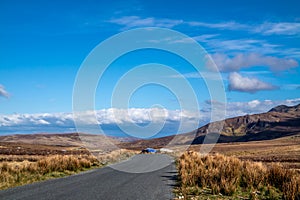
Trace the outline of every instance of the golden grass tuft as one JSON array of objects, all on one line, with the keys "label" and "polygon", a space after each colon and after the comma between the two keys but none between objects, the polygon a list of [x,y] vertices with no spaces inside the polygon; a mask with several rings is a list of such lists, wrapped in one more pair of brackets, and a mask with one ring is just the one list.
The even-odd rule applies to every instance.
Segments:
[{"label": "golden grass tuft", "polygon": [[70,171],[76,171],[81,170],[85,168],[89,168],[93,165],[96,165],[97,161],[96,157],[90,156],[75,156],[63,155],[65,156],[59,155],[53,155],[55,156],[50,156],[40,160],[36,163],[39,170],[39,172],[44,174],[56,171],[57,172],[63,172],[67,170]]},{"label": "golden grass tuft", "polygon": [[281,196],[280,198],[292,200],[300,199],[300,182],[299,175],[296,171],[285,169],[280,164],[273,164],[267,167],[261,163],[257,163],[249,161],[242,161],[235,157],[230,157],[218,154],[204,156],[191,151],[183,154],[177,161],[177,165],[179,174],[180,186],[180,191],[186,199],[190,195],[200,195],[204,191],[208,191],[213,195],[219,195],[232,196],[238,193],[247,194],[247,198],[256,199],[258,195],[270,198]]},{"label": "golden grass tuft", "polygon": [[139,151],[136,151],[124,149],[120,149],[112,151],[111,152],[99,155],[97,155],[97,159],[99,160],[101,164],[105,165],[121,161],[121,160],[125,160],[129,158],[134,155],[139,153]]}]

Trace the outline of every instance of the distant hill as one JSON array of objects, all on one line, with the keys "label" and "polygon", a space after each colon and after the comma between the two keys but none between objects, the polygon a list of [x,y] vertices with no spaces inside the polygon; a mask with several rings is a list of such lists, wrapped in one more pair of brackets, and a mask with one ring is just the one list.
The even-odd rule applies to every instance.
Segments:
[{"label": "distant hill", "polygon": [[[194,131],[176,136],[177,137],[171,136],[147,140],[141,140],[123,144],[125,146],[136,149],[138,148],[150,146],[162,147],[168,144],[202,144],[208,133],[211,138],[219,137],[218,143],[241,142],[267,140],[288,136],[293,135],[300,134],[300,104],[295,106],[289,106],[281,105],[273,108],[269,111],[265,113],[241,116],[231,118],[218,122],[214,122],[206,125]],[[211,132],[209,127],[217,126],[222,123],[224,125],[220,133],[221,134]],[[209,144],[209,140],[205,142]]]},{"label": "distant hill", "polygon": [[108,150],[118,148],[114,146],[118,144],[123,140],[116,138],[110,137],[102,135],[87,134],[81,133],[60,133],[62,134],[56,133],[57,134],[51,133],[41,133],[37,134],[20,134],[12,135],[0,136],[0,143],[17,143],[21,144],[44,145],[48,146],[67,147],[86,147],[90,150],[103,149]]},{"label": "distant hill", "polygon": [[79,137],[78,133],[74,133],[56,134],[44,133],[41,133],[37,134],[18,134],[12,135],[0,136],[0,142],[24,143],[29,144],[49,145],[52,146],[81,146],[82,144]]}]

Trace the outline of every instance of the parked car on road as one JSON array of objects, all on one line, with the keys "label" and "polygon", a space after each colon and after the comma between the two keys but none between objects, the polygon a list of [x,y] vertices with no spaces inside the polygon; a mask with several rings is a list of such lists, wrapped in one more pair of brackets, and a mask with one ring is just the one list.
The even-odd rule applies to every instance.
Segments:
[{"label": "parked car on road", "polygon": [[147,149],[143,149],[141,153],[155,153],[158,151],[152,148],[145,148]]}]

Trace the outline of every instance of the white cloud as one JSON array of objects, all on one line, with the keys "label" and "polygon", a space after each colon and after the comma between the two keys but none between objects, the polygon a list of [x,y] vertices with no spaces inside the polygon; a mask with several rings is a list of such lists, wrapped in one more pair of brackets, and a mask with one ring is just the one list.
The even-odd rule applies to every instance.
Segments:
[{"label": "white cloud", "polygon": [[259,80],[257,78],[253,78],[245,77],[242,76],[236,72],[232,72],[234,73],[230,73],[229,78],[229,83],[228,87],[230,91],[236,91],[245,92],[254,93],[258,91],[265,90],[273,90],[277,88],[277,87]]},{"label": "white cloud", "polygon": [[[184,110],[170,110],[159,108],[134,108],[124,109],[111,108],[107,109],[104,109],[93,112],[91,111],[87,113],[87,112],[80,113],[78,116],[79,118],[84,120],[86,124],[87,123],[108,124],[124,124],[129,123],[142,124],[152,122],[156,123],[160,122],[164,120],[167,122],[174,121],[179,121],[183,118],[183,120],[197,120],[198,118],[197,112],[193,112]],[[97,118],[97,122],[91,121],[95,114]],[[91,120],[86,121],[89,118]],[[88,118],[85,116],[89,116]]]},{"label": "white cloud", "polygon": [[[99,133],[99,125],[105,134],[113,136],[126,136],[125,133],[126,132],[135,136],[144,138],[149,136],[149,131],[148,126],[151,122],[150,132],[157,129],[159,134],[163,136],[170,134],[176,134],[178,131],[183,132],[188,132],[193,130],[197,127],[207,122],[208,116],[199,114],[197,111],[177,110],[168,110],[160,108],[136,108],[124,109],[111,108],[95,111],[87,111],[74,114],[70,113],[51,113],[29,114],[0,115],[0,134],[21,133],[30,133],[49,132],[53,133],[70,132],[76,131],[74,120],[78,126],[80,132],[93,133]],[[147,128],[147,132],[136,132],[138,126]],[[121,127],[127,129],[124,133]],[[181,122],[181,129],[178,128]]]},{"label": "white cloud", "polygon": [[248,103],[248,104],[250,108],[254,108],[258,106],[260,103],[260,101],[258,100],[254,100],[249,102]]},{"label": "white cloud", "polygon": [[196,22],[186,22],[188,25],[193,26],[207,27],[208,28],[224,30],[231,30],[246,31],[256,33],[261,33],[265,35],[299,35],[300,33],[300,23],[298,22],[277,22],[279,23],[266,22],[262,24],[257,24],[253,25],[247,24],[243,24],[232,21],[218,23],[214,23],[200,22],[194,21]]},{"label": "white cloud", "polygon": [[[277,44],[271,43],[264,39],[251,39],[245,38],[231,39],[221,38],[216,34],[214,35],[203,35],[191,37],[197,41],[205,47],[207,51],[211,53],[220,52],[225,52],[228,54],[234,55],[238,52],[242,53],[242,52],[262,54],[268,54],[277,55],[281,57],[300,58],[300,48],[288,48],[282,44]],[[185,41],[180,41],[183,42]]]},{"label": "white cloud", "polygon": [[211,53],[220,52],[225,52],[230,55],[235,55],[239,52],[242,53],[242,52],[262,54],[275,54],[279,56],[285,56],[293,58],[300,58],[300,50],[296,48],[292,48],[286,49],[281,45],[268,43],[266,40],[256,39],[229,39],[219,38],[220,34],[206,34],[202,35],[195,36],[183,39],[179,39],[174,37],[170,37],[162,38],[158,40],[149,40],[149,42],[156,43],[165,42],[174,44],[181,44],[179,43],[185,44],[192,43],[195,41],[199,42],[199,44],[203,46],[207,52]]},{"label": "white cloud", "polygon": [[95,111],[88,111],[77,113],[73,116],[73,113],[52,113],[30,114],[20,114],[4,115],[0,115],[0,127],[18,127],[43,126],[74,127],[74,118],[80,125],[92,125],[129,124],[133,123],[136,124],[143,124],[151,122],[155,123],[159,123],[163,121],[170,122],[179,122],[180,120],[187,121],[195,121],[199,120],[199,112],[188,111],[184,110],[170,110],[158,108],[136,108],[124,109],[111,108]]},{"label": "white cloud", "polygon": [[[124,17],[110,19],[106,22],[117,24],[123,26],[122,30],[139,27],[148,27],[152,26],[161,27],[172,28],[178,25],[183,25],[193,27],[202,27],[218,30],[243,31],[251,34],[272,35],[286,35],[290,37],[292,35],[300,35],[300,22],[282,22],[276,23],[266,22],[258,24],[244,24],[233,21],[218,22],[188,21],[165,18],[144,17],[136,16],[122,16]],[[231,39],[217,38],[218,35],[222,35],[220,31],[215,34],[208,34],[191,37],[193,39],[207,45],[206,50],[210,52],[241,52],[245,51],[256,52],[263,54],[276,54],[286,56],[299,58],[299,48],[285,49],[282,45],[276,44],[270,44],[267,40],[259,39]],[[169,41],[175,43],[190,43],[193,41],[189,39],[179,40],[174,38]],[[152,41],[156,43],[160,41]]]},{"label": "white cloud", "polygon": [[[255,66],[265,66],[269,68],[273,71],[280,71],[287,70],[293,68],[300,66],[299,65],[297,61],[293,59],[282,58],[278,58],[273,56],[264,56],[256,53],[242,54],[238,54],[234,57],[230,57],[224,54],[217,53],[210,56],[212,57],[212,58],[219,69],[221,71],[225,72],[238,71],[243,68],[249,68]],[[208,69],[210,67],[211,63],[208,62],[207,65]]]},{"label": "white cloud", "polygon": [[291,106],[296,105],[300,103],[300,98],[295,98],[297,99],[276,100],[254,100],[247,102],[232,102],[227,104],[227,111],[228,117],[241,116],[241,115],[252,114],[260,113],[269,111],[270,109],[275,107],[279,105],[284,105]]},{"label": "white cloud", "polygon": [[239,23],[232,21],[217,23],[209,23],[203,22],[194,21],[186,23],[191,26],[196,26],[212,28],[224,30],[242,30],[246,29],[247,30],[251,28],[251,26],[244,24]]},{"label": "white cloud", "polygon": [[[224,108],[224,103],[213,100],[208,100],[203,106],[200,112],[200,117],[198,112],[191,111],[169,110],[157,108],[140,108],[120,109],[112,108],[95,111],[87,111],[76,117],[81,117],[81,123],[86,125],[95,124],[99,124],[108,129],[114,133],[121,131],[116,129],[117,123],[128,124],[132,123],[141,124],[146,124],[152,121],[155,123],[160,123],[166,121],[166,129],[170,135],[176,133],[176,128],[181,119],[184,121],[184,130],[188,131],[190,128],[189,124],[194,122],[200,120],[199,126],[204,125],[210,121],[211,115],[211,107],[213,103],[214,109]],[[34,132],[64,132],[75,131],[74,127],[73,114],[69,113],[42,113],[38,114],[22,114],[0,115],[0,134]],[[277,105],[295,105],[300,103],[300,98],[295,99],[277,100],[259,100],[255,99],[247,102],[230,102],[226,103],[226,118],[250,114],[266,112]],[[94,113],[97,116],[97,120],[94,119]]]},{"label": "white cloud", "polygon": [[7,98],[11,95],[8,93],[3,85],[0,85],[0,96]]},{"label": "white cloud", "polygon": [[221,34],[205,34],[201,35],[192,37],[194,40],[199,41],[206,42],[213,38],[215,38]]},{"label": "white cloud", "polygon": [[214,40],[207,41],[208,45],[213,48],[217,50],[236,51],[257,51],[257,50],[261,51],[260,49],[264,48],[264,51],[267,51],[265,50],[265,46],[263,46],[263,44],[267,44],[267,42],[263,40],[245,39],[233,39],[229,40],[219,39],[212,39]]},{"label": "white cloud", "polygon": [[146,18],[142,18],[138,16],[124,16],[124,17],[112,19],[107,22],[113,23],[124,26],[125,28],[126,29],[140,27],[162,27],[171,28],[184,22],[181,20],[163,19],[159,19],[151,17]]},{"label": "white cloud", "polygon": [[279,56],[284,56],[292,58],[300,58],[300,48],[287,48],[280,44],[276,44],[270,43],[266,40],[260,39],[247,39],[243,38],[235,39],[231,39],[221,38],[219,34],[206,34],[202,35],[191,37],[191,39],[177,40],[173,37],[172,41],[169,37],[169,41],[173,43],[190,43],[194,40],[198,41],[204,47],[206,51],[210,53],[221,52],[226,52],[227,54],[234,55],[239,52],[242,53],[247,52],[247,53],[270,54],[275,54]]},{"label": "white cloud", "polygon": [[[205,34],[201,35],[188,38],[181,39],[171,38],[172,37],[163,39],[161,40],[168,41],[171,43],[182,43],[184,44],[189,43],[193,43],[195,39],[195,41],[207,42],[219,35],[220,34]],[[157,42],[159,42],[158,40]]]},{"label": "white cloud", "polygon": [[[300,103],[300,98],[295,98],[297,99],[276,100],[259,100],[255,99],[247,102],[227,102],[226,105],[226,117],[228,118],[232,117],[241,116],[249,114],[254,114],[266,112],[275,107],[279,105],[284,105],[291,106],[296,105]],[[209,108],[212,103],[217,107],[220,104],[225,104],[214,100],[213,102],[209,101],[206,101],[206,102]]]},{"label": "white cloud", "polygon": [[254,32],[262,33],[266,35],[273,35],[271,34],[278,35],[299,35],[300,33],[300,23],[296,22],[286,22],[272,23],[266,22],[253,29]]},{"label": "white cloud", "polygon": [[216,72],[207,72],[205,71],[200,73],[198,72],[194,72],[178,75],[174,75],[170,77],[173,78],[182,78],[182,76],[189,79],[203,79],[219,81],[222,81],[227,78],[222,76],[223,74]]},{"label": "white cloud", "polygon": [[[295,57],[299,57],[298,53],[299,49],[295,48],[285,49],[282,45],[274,44],[270,44],[268,41],[260,39],[244,39],[246,38],[232,39],[220,38],[218,34],[206,34],[202,35],[191,37],[191,38],[197,41],[205,47],[206,51],[211,52],[224,52],[234,54],[238,52],[252,52],[264,54],[275,54],[284,56]],[[184,40],[174,40],[174,42],[181,43],[191,43],[191,40],[186,39]]]},{"label": "white cloud", "polygon": [[193,27],[202,27],[221,30],[244,31],[254,33],[260,33],[264,35],[270,35],[274,34],[279,35],[300,35],[300,22],[276,22],[278,23],[270,22],[266,22],[259,24],[247,24],[239,23],[235,21],[215,22],[192,21],[174,20],[176,19],[161,18],[147,17],[143,18],[139,16],[124,16],[122,17],[108,20],[108,22],[117,24],[125,26],[127,28],[140,27],[151,26],[155,26],[171,28],[175,26],[180,24],[184,24]]}]

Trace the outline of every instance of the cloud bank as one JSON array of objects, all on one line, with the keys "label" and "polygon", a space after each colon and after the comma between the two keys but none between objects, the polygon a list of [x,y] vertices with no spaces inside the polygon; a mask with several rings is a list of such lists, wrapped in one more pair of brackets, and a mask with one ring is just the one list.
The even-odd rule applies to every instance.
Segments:
[{"label": "cloud bank", "polygon": [[207,119],[206,116],[199,116],[199,112],[188,111],[184,110],[170,110],[158,108],[136,108],[124,109],[111,108],[94,111],[89,111],[81,112],[78,114],[73,115],[72,113],[50,113],[26,114],[0,115],[0,134],[38,132],[65,132],[76,131],[74,120],[75,118],[77,125],[80,125],[80,129],[84,128],[88,132],[97,132],[96,130],[92,130],[91,127],[95,129],[95,125],[99,125],[103,129],[104,133],[109,132],[110,135],[123,135],[117,132],[122,131],[117,127],[120,125],[129,127],[135,125],[142,126],[146,126],[150,123],[157,124],[164,124],[164,128],[165,134],[172,134],[177,133],[175,129],[179,126],[180,122],[184,121],[183,128],[184,132],[192,131],[188,126],[193,123],[194,124],[205,123]]},{"label": "cloud bank", "polygon": [[[96,124],[101,126],[105,134],[116,136],[120,136],[119,132],[121,131],[117,125],[121,123],[130,126],[132,123],[140,125],[146,125],[150,122],[159,123],[165,122],[164,132],[163,134],[168,135],[176,133],[180,120],[193,123],[196,121],[200,122],[199,127],[206,124],[210,121],[211,105],[214,104],[214,109],[218,109],[218,105],[222,108],[224,103],[209,100],[204,103],[200,111],[200,115],[196,112],[190,111],[170,110],[154,108],[140,108],[120,109],[113,108],[94,111],[88,111],[82,114],[80,119],[82,124],[87,127],[87,133],[94,131],[88,129],[89,125]],[[41,113],[39,114],[22,114],[0,115],[0,134],[25,133],[48,132],[72,132],[76,131],[74,123],[74,117],[72,113]],[[296,99],[280,100],[277,101],[267,100],[254,100],[247,102],[228,102],[226,105],[226,117],[232,117],[250,114],[265,112],[278,105],[295,105],[300,103],[300,98]],[[186,132],[190,130],[189,123],[186,123],[184,128]],[[96,114],[97,119],[96,121],[92,115]]]}]

